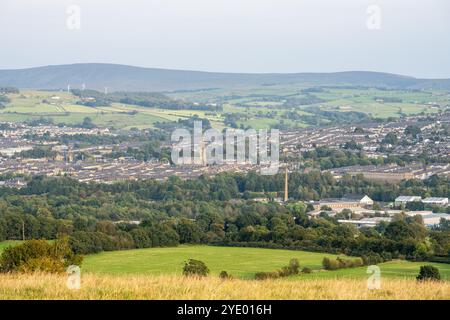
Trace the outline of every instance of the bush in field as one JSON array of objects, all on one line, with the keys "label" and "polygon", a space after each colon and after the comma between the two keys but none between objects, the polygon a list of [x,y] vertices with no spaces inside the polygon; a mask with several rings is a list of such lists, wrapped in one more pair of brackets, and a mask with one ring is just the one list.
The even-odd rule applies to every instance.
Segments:
[{"label": "bush in field", "polygon": [[285,277],[293,275],[297,275],[299,273],[300,265],[298,259],[293,259],[289,260],[289,265],[282,268],[281,270],[272,272],[258,272],[254,275],[256,280],[275,279],[281,277]]},{"label": "bush in field", "polygon": [[309,274],[313,272],[313,270],[311,268],[305,267],[302,269],[302,273],[307,274]]},{"label": "bush in field", "polygon": [[364,265],[364,263],[362,259],[361,258],[351,259],[344,259],[340,257],[339,257],[336,259],[339,263],[339,268],[351,268],[360,267]]},{"label": "bush in field", "polygon": [[323,268],[327,270],[335,270],[339,269],[339,262],[335,260],[333,260],[327,257],[324,257],[322,261]]},{"label": "bush in field", "polygon": [[81,265],[82,257],[73,253],[66,238],[62,239],[59,239],[52,243],[50,243],[44,240],[29,240],[17,246],[11,246],[5,249],[0,257],[0,272],[30,272],[39,271],[55,273],[62,272],[70,265]]},{"label": "bush in field", "polygon": [[284,277],[298,274],[299,272],[300,265],[298,259],[291,259],[288,266],[283,267],[279,272],[280,277]]},{"label": "bush in field", "polygon": [[[370,254],[362,256],[362,258],[365,266],[366,265],[375,265],[379,263],[381,263],[385,261],[385,259],[380,255],[377,253],[370,253]],[[391,256],[388,256],[385,252],[386,258],[391,258]],[[386,260],[390,260],[391,259],[386,259]]]},{"label": "bush in field", "polygon": [[183,274],[187,276],[206,276],[208,275],[210,271],[204,262],[198,260],[190,259],[186,262],[185,261],[185,265],[183,268]]},{"label": "bush in field", "polygon": [[431,265],[424,265],[426,266],[422,266],[421,265],[419,275],[415,278],[418,280],[440,280],[441,278],[440,274],[439,269]]},{"label": "bush in field", "polygon": [[257,272],[255,275],[255,279],[258,280],[275,279],[279,278],[280,277],[280,273],[278,272]]},{"label": "bush in field", "polygon": [[337,257],[336,260],[331,259],[327,257],[324,257],[322,261],[323,268],[327,270],[336,270],[344,268],[352,268],[359,267],[364,265],[364,263],[363,259],[359,258],[353,259],[344,259],[340,257]]},{"label": "bush in field", "polygon": [[225,280],[228,279],[232,279],[232,276],[227,273],[227,271],[221,271],[219,275],[220,278]]},{"label": "bush in field", "polygon": [[66,269],[66,267],[62,261],[49,257],[42,257],[40,258],[36,258],[30,259],[18,267],[17,270],[22,273],[29,273],[38,271],[42,271],[52,273],[63,273]]}]

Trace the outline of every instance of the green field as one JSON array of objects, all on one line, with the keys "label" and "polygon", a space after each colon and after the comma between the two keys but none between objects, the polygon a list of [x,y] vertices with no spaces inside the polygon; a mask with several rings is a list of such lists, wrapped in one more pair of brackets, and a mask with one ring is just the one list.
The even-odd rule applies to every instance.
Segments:
[{"label": "green field", "polygon": [[[22,91],[18,94],[9,94],[10,101],[0,112],[0,121],[27,121],[44,117],[53,119],[54,123],[62,123],[70,125],[81,123],[85,117],[91,117],[95,124],[104,127],[122,128],[127,129],[134,127],[141,128],[152,128],[156,122],[166,122],[189,118],[195,115],[209,120],[214,128],[223,129],[227,114],[238,114],[239,118],[236,122],[237,126],[251,127],[255,129],[268,128],[278,125],[294,128],[301,128],[308,125],[304,117],[313,115],[304,109],[310,108],[338,112],[362,112],[374,117],[383,118],[424,113],[433,113],[438,112],[440,108],[430,105],[436,103],[442,106],[450,104],[450,94],[444,91],[416,92],[394,90],[362,89],[328,88],[320,92],[314,92],[313,95],[325,102],[307,105],[294,105],[289,108],[283,107],[284,100],[292,98],[300,98],[306,96],[300,91],[308,87],[293,85],[279,85],[266,87],[244,87],[237,89],[219,89],[207,91],[176,93],[167,93],[170,97],[191,102],[206,103],[214,102],[223,105],[223,112],[210,112],[199,110],[176,110],[144,107],[117,103],[107,107],[92,107],[77,105],[78,97],[63,91]],[[378,97],[400,99],[401,102],[384,102],[376,101]],[[289,111],[294,112],[300,117],[292,119],[284,113]]]},{"label": "green field", "polygon": [[[337,258],[333,254],[277,249],[223,247],[192,245],[183,245],[178,247],[141,249],[105,252],[85,256],[82,267],[83,272],[116,275],[128,274],[161,275],[180,274],[185,261],[191,258],[205,262],[213,275],[217,275],[222,271],[226,271],[233,276],[246,279],[253,278],[256,272],[277,270],[288,264],[289,260],[295,258],[299,260],[301,267],[309,267],[315,271],[311,274],[304,274],[297,276],[306,279],[340,279],[344,278],[359,279],[364,279],[369,276],[366,272],[366,267],[328,271],[322,270],[322,261],[323,257]],[[409,278],[416,278],[421,265],[432,264],[438,268],[443,279],[450,280],[450,265],[439,263],[413,262],[398,260],[379,264],[382,277]],[[20,241],[6,241],[0,243],[0,252],[7,246],[20,243]]]},{"label": "green field", "polygon": [[[323,257],[337,257],[331,254],[277,249],[245,248],[204,246],[182,246],[174,248],[157,248],[107,252],[86,256],[83,265],[83,271],[88,272],[94,272],[112,274],[151,274],[155,275],[168,274],[180,274],[183,266],[183,262],[190,258],[204,261],[210,269],[212,274],[218,274],[223,270],[235,276],[245,278],[252,278],[257,271],[274,271],[288,264],[290,259],[297,258],[302,267],[309,267],[317,272],[300,276],[308,278],[367,278],[366,268],[343,269],[336,271],[321,271]],[[427,263],[421,262],[393,261],[380,264],[382,276],[393,277],[408,277],[413,278],[418,274],[420,266]],[[440,269],[443,278],[450,279],[450,265],[445,264],[431,263]]]},{"label": "green field", "polygon": [[9,240],[7,241],[0,242],[0,253],[7,247],[9,246],[16,245],[22,242],[20,241]]},{"label": "green field", "polygon": [[[132,105],[118,104],[114,104],[110,107],[89,107],[76,104],[78,98],[71,94],[64,92],[30,91],[22,91],[18,94],[11,94],[7,96],[12,100],[2,109],[0,109],[0,121],[6,121],[19,122],[33,120],[43,117],[52,119],[55,124],[62,123],[70,125],[80,124],[85,117],[90,117],[96,125],[104,127],[109,127],[129,129],[133,127],[144,128],[152,128],[156,122],[161,122],[176,121],[181,118],[188,118],[195,114],[201,116],[205,116],[203,111],[173,110],[168,110],[152,108],[145,108]],[[211,121],[217,121],[217,119],[211,119]]]},{"label": "green field", "polygon": [[83,270],[87,272],[93,272],[119,274],[130,273],[161,274],[179,274],[184,266],[183,262],[190,258],[204,261],[210,269],[213,274],[217,274],[224,270],[233,275],[241,277],[252,277],[257,271],[273,271],[287,265],[290,259],[297,258],[303,265],[316,269],[321,268],[321,262],[324,256],[335,257],[333,254],[314,253],[299,251],[252,248],[218,247],[210,246],[182,246],[174,248],[157,248],[107,252],[86,256],[83,265]]}]

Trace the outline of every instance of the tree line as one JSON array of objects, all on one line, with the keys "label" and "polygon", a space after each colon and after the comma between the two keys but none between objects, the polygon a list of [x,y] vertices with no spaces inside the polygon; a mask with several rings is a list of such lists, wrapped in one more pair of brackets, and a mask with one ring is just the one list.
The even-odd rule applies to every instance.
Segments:
[{"label": "tree line", "polygon": [[[259,203],[247,198],[248,192],[268,192],[272,190],[281,190],[283,183],[282,175],[267,177],[252,172],[245,175],[227,173],[208,178],[204,176],[193,180],[182,180],[174,176],[164,182],[151,180],[105,184],[87,184],[65,177],[52,178],[39,176],[31,178],[26,187],[20,189],[0,188],[0,240],[11,239],[54,239],[62,235],[68,235],[70,245],[74,252],[83,254],[108,250],[169,246],[187,243],[297,249],[365,256],[377,262],[397,258],[424,260],[437,256],[447,258],[450,252],[450,226],[444,223],[432,230],[425,229],[420,217],[397,216],[390,224],[383,223],[375,228],[356,228],[338,222],[324,213],[319,218],[310,219],[306,212],[312,208],[301,202],[293,201],[285,206],[275,202]],[[391,199],[400,193],[425,195],[430,194],[448,196],[448,178],[435,176],[425,181],[406,181],[396,185],[381,184],[367,181],[361,177],[346,177],[336,182],[331,175],[312,172],[307,174],[291,174],[290,187],[295,198],[305,200],[317,197],[339,196],[348,193],[361,191],[376,199]]]}]

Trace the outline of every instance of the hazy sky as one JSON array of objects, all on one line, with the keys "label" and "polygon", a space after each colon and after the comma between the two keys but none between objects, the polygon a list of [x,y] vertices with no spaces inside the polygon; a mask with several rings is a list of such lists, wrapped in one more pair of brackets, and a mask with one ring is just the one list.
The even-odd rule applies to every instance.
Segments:
[{"label": "hazy sky", "polygon": [[[325,72],[355,70],[382,71],[429,78],[450,78],[450,0],[263,0],[68,0],[0,0],[0,69],[84,62],[102,62],[177,69],[234,72]],[[70,4],[80,7],[80,29],[76,28],[77,15],[66,13]]]}]

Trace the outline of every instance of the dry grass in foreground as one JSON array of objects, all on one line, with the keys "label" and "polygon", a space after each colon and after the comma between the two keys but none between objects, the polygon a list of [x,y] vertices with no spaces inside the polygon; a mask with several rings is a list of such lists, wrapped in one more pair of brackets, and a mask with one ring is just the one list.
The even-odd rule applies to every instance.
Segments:
[{"label": "dry grass in foreground", "polygon": [[0,275],[0,299],[168,299],[450,299],[450,282],[419,282],[415,280],[389,279],[382,280],[382,287],[378,290],[368,290],[366,282],[361,280],[335,279],[306,280],[298,279],[257,281],[253,280],[224,280],[214,277],[210,277],[202,279],[188,278],[180,276],[113,276],[86,274],[82,275],[81,290],[70,290],[66,288],[66,276],[43,274],[28,275],[20,274]]}]

